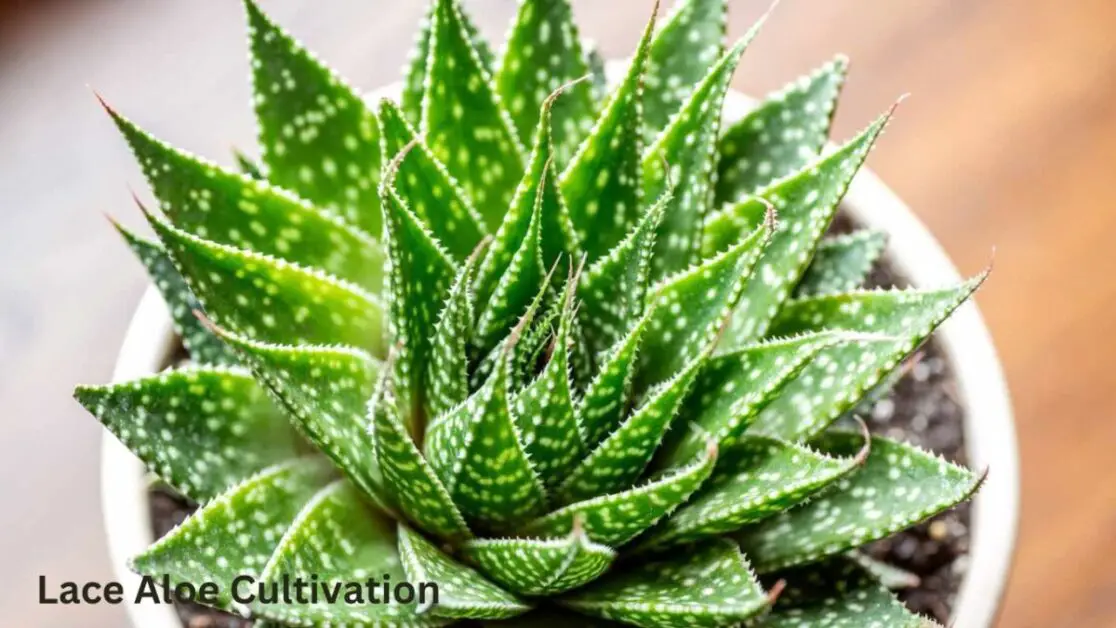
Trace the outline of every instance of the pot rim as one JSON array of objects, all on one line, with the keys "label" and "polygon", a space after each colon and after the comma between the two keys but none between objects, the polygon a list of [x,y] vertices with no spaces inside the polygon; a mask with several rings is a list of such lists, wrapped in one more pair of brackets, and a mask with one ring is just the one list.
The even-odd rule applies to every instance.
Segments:
[{"label": "pot rim", "polygon": [[[993,342],[974,299],[967,301],[935,333],[957,381],[960,400],[965,409],[966,450],[973,469],[990,470],[986,482],[973,501],[969,563],[953,610],[952,625],[962,628],[987,628],[994,624],[1011,566],[1019,519],[1019,464],[1012,410],[1006,382]],[[887,254],[898,272],[916,286],[933,287],[958,284],[962,277],[928,229],[880,179],[865,167],[855,177],[841,205],[858,223],[887,232]],[[106,429],[102,439],[101,485],[103,515],[112,566],[120,582],[133,597],[141,578],[128,568],[128,560],[154,542],[148,505],[148,485],[143,464]],[[127,329],[112,377],[114,383],[158,372],[168,361],[176,340],[167,307],[155,287],[149,284]],[[146,628],[182,628],[172,605],[130,604],[125,607],[134,625]],[[738,92],[729,90],[724,107],[725,120],[739,120],[756,102]],[[398,94],[402,84],[395,83],[370,93],[368,100]],[[613,75],[621,65],[613,61],[608,72]]]}]

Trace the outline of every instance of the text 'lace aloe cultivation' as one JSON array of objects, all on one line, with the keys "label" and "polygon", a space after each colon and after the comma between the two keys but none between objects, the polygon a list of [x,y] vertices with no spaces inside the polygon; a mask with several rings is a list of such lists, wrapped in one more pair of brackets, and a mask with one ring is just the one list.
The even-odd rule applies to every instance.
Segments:
[{"label": "text 'lace aloe cultivation'", "polygon": [[[274,626],[644,626],[925,626],[847,556],[849,550],[900,531],[971,496],[981,478],[911,446],[833,424],[887,377],[984,279],[933,290],[858,290],[883,243],[876,232],[823,238],[846,189],[892,114],[886,113],[847,143],[823,152],[847,63],[840,57],[765,100],[742,120],[721,128],[722,105],[735,67],[759,26],[725,46],[726,0],[682,0],[658,27],[653,13],[626,71],[608,91],[598,55],[581,40],[566,0],[523,0],[502,49],[486,43],[456,0],[435,0],[421,30],[400,101],[369,102],[248,1],[247,8],[261,160],[242,159],[239,174],[173,148],[109,108],[149,180],[161,212],[145,212],[158,242],[120,229],[163,293],[190,361],[138,381],[78,388],[75,396],[164,481],[200,506],[196,513],[132,562],[134,570],[183,582],[221,582],[221,606]],[[438,583],[437,603],[237,603],[228,584],[244,574],[263,584],[301,577],[346,582],[370,579]]]}]

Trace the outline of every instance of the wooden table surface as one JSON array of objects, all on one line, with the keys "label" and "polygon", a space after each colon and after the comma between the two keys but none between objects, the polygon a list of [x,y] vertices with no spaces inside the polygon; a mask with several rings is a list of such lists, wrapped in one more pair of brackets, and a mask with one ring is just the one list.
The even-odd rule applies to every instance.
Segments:
[{"label": "wooden table surface", "polygon": [[[852,56],[852,73],[837,123],[837,135],[844,138],[905,92],[913,93],[869,163],[910,204],[966,273],[980,269],[997,247],[996,271],[977,298],[997,342],[1013,392],[1022,452],[1024,512],[1018,556],[1000,625],[1010,627],[1116,627],[1116,436],[1116,242],[1116,2],[1102,0],[786,0],[746,57],[734,86],[756,94],[772,89],[841,51]],[[125,113],[177,144],[227,163],[231,146],[252,147],[243,20],[238,2],[52,1],[0,10],[0,479],[0,624],[16,626],[123,626],[120,606],[64,608],[36,605],[36,575],[73,580],[110,578],[100,517],[98,474],[100,428],[68,396],[73,383],[106,381],[129,315],[144,285],[144,277],[101,214],[107,212],[138,226],[127,189],[144,187],[137,169],[86,86],[91,84]],[[419,2],[264,0],[271,12],[359,85],[370,88],[396,79],[421,9]],[[585,31],[612,57],[628,54],[649,11],[650,0],[575,1]],[[466,0],[487,34],[498,38],[514,9],[513,0]],[[758,0],[734,0],[730,33],[739,35],[764,8]]]}]

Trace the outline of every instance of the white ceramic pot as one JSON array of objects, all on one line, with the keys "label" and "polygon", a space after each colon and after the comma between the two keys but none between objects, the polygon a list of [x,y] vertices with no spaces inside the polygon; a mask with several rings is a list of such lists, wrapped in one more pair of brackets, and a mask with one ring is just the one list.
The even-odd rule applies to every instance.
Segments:
[{"label": "white ceramic pot", "polygon": [[[1019,469],[1013,419],[1007,388],[992,341],[974,301],[966,302],[935,334],[957,379],[959,399],[965,410],[966,449],[972,469],[990,469],[988,480],[973,501],[969,565],[950,624],[958,628],[989,628],[993,625],[1010,569],[1016,535],[1019,509]],[[915,286],[934,287],[959,283],[962,278],[938,243],[913,213],[871,172],[863,169],[855,178],[842,205],[856,222],[888,233],[887,254],[897,271]],[[119,580],[133,593],[140,579],[127,568],[127,561],[153,542],[145,467],[107,430],[102,445],[102,503],[111,559]],[[166,306],[154,287],[147,288],[127,331],[113,374],[113,381],[123,381],[154,373],[164,368],[177,342]],[[136,628],[182,628],[172,606],[149,604],[126,606]],[[727,122],[739,119],[755,104],[753,100],[733,91],[726,100],[724,115]],[[379,89],[368,96],[370,102],[385,96],[397,97],[402,87],[398,84]],[[616,75],[622,64],[612,63],[608,73]]]}]

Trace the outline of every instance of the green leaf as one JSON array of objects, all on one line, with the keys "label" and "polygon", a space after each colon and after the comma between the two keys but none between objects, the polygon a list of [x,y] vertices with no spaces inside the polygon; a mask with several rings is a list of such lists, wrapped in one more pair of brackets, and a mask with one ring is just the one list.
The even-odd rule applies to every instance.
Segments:
[{"label": "green leaf", "polygon": [[734,246],[697,266],[664,279],[653,289],[647,308],[648,330],[644,340],[635,390],[642,391],[672,376],[693,359],[719,334],[746,286],[757,262],[764,254],[774,230],[774,216],[769,216],[766,222]]},{"label": "green leaf", "polygon": [[[540,108],[551,93],[566,84],[586,76],[590,73],[568,0],[526,0],[520,3],[518,13],[506,41],[502,60],[495,77],[496,89],[508,110],[521,138],[527,138],[538,125]],[[567,93],[554,107],[555,156],[559,171],[568,162],[574,151],[591,127],[595,114],[595,101],[590,82],[582,81],[567,88]]]},{"label": "green leaf", "polygon": [[682,408],[682,414],[676,424],[690,425],[690,429],[675,430],[668,437],[657,458],[659,468],[669,467],[689,459],[710,440],[725,446],[739,439],[764,407],[777,398],[786,384],[794,379],[822,348],[835,344],[848,334],[837,332],[820,332],[784,339],[775,339],[743,348],[711,358],[702,370]]},{"label": "green leaf", "polygon": [[653,15],[644,32],[627,74],[610,98],[588,137],[581,145],[560,178],[560,187],[567,204],[578,241],[591,263],[608,253],[631,229],[639,219],[641,199],[640,174],[640,160],[642,152],[641,121],[641,99],[643,78],[655,19]]},{"label": "green leaf", "polygon": [[839,94],[846,78],[848,62],[845,57],[839,56],[811,74],[800,78],[767,98],[755,109],[727,129],[720,140],[715,196],[718,206],[743,200],[777,179],[787,176],[804,167],[819,155],[828,137]]},{"label": "green leaf", "polygon": [[442,539],[458,539],[472,537],[471,533],[460,512],[429,462],[424,457],[397,415],[398,405],[394,395],[390,372],[385,371],[378,384],[369,408],[376,457],[387,489],[397,500],[399,509],[411,522],[427,533]]},{"label": "green leaf", "polygon": [[258,578],[281,538],[294,521],[304,505],[329,480],[330,466],[322,459],[298,458],[264,469],[212,500],[130,562],[131,568],[138,573],[158,578],[168,577],[172,583],[217,582],[219,607],[228,609],[234,605],[231,598],[233,580],[239,576]]},{"label": "green leaf", "polygon": [[516,321],[525,311],[538,293],[548,285],[547,272],[542,257],[541,230],[544,180],[535,197],[536,201],[524,236],[516,252],[498,280],[488,299],[483,302],[477,322],[474,341],[483,350],[489,349],[515,325]]},{"label": "green leaf", "polygon": [[527,169],[517,187],[509,209],[502,219],[491,246],[484,257],[474,286],[479,304],[487,304],[503,275],[507,274],[515,256],[530,234],[533,216],[539,212],[539,233],[542,265],[547,268],[557,262],[563,253],[569,255],[575,250],[572,228],[569,223],[569,215],[557,186],[553,172],[553,152],[551,126],[551,111],[564,92],[556,91],[542,103],[540,116]]},{"label": "green leaf", "polygon": [[649,140],[668,124],[723,52],[727,15],[727,0],[682,0],[677,3],[652,42],[645,81],[643,103],[644,118],[643,123],[645,137]]},{"label": "green leaf", "polygon": [[671,118],[669,125],[643,155],[642,166],[643,198],[655,197],[669,188],[674,191],[665,211],[665,221],[660,225],[653,258],[655,278],[681,271],[697,261],[700,252],[703,220],[713,203],[712,179],[716,161],[716,150],[723,101],[733,74],[743,52],[757,31],[756,26],[718,61],[703,78],[677,115]]},{"label": "green leaf", "polygon": [[474,253],[458,271],[437,320],[432,341],[432,355],[427,367],[428,390],[425,399],[427,406],[427,417],[436,417],[467,399],[469,395],[469,362],[468,349],[474,326],[473,293],[471,288],[476,271],[478,259],[484,250],[481,246]]},{"label": "green leaf", "polygon": [[722,449],[717,465],[710,479],[691,500],[653,530],[640,546],[656,548],[679,544],[735,531],[750,523],[775,515],[801,503],[822,489],[856,469],[868,453],[867,441],[862,442],[863,448],[855,456],[835,459],[821,455],[808,448],[764,437],[747,437]]},{"label": "green leaf", "polygon": [[[433,617],[418,617],[416,602],[404,603],[394,598],[388,603],[378,596],[379,603],[370,602],[364,583],[370,576],[379,581],[393,584],[408,581],[401,564],[396,541],[396,524],[389,516],[363,503],[361,493],[345,480],[337,480],[318,492],[302,509],[277,546],[258,580],[282,587],[284,582],[316,582],[329,588],[317,596],[320,602],[309,604],[290,603],[278,604],[254,603],[251,608],[256,614],[293,625],[388,625],[401,628],[433,627],[444,624]],[[331,603],[325,597],[333,587],[337,587],[338,599]],[[413,583],[418,590],[423,583]]]},{"label": "green leaf", "polygon": [[203,367],[169,371],[130,382],[101,386],[78,386],[74,394],[75,398],[146,464],[155,473],[181,493],[197,502],[205,502],[263,468],[298,455],[298,439],[281,413],[245,370],[222,367]]},{"label": "green leaf", "polygon": [[438,584],[438,602],[419,612],[429,610],[434,616],[457,619],[499,619],[513,617],[530,610],[529,606],[512,594],[491,583],[471,568],[455,561],[427,540],[401,523],[398,527],[398,544],[400,556],[410,582],[433,582]]},{"label": "green leaf", "polygon": [[638,321],[635,327],[612,349],[604,357],[600,368],[587,386],[581,399],[576,408],[577,419],[584,431],[585,444],[595,446],[619,425],[631,399],[636,357],[647,325],[645,318]]},{"label": "green leaf", "polygon": [[916,334],[920,336],[927,335],[980,287],[992,271],[988,269],[957,285],[935,289],[879,289],[810,297],[791,301],[783,308],[771,326],[772,334],[790,334],[829,329],[843,329],[872,334],[885,334],[898,337]]},{"label": "green leaf", "polygon": [[868,626],[885,626],[889,628],[936,628],[938,624],[910,613],[887,589],[849,561],[842,559],[835,559],[783,572],[788,584],[771,614],[765,619],[763,626],[773,628],[862,628]]},{"label": "green leaf", "polygon": [[384,355],[381,306],[377,298],[358,287],[310,268],[306,268],[265,255],[237,249],[205,240],[182,231],[149,214],[148,220],[162,241],[178,269],[209,315],[221,326],[263,342],[307,344],[340,344],[358,347],[378,356]]},{"label": "green leaf", "polygon": [[733,543],[724,539],[715,539],[690,548],[687,552],[639,564],[632,564],[561,600],[566,605],[580,612],[623,622],[646,628],[666,628],[680,626],[735,626],[764,612],[770,604],[769,598],[754,578],[744,557]]},{"label": "green leaf", "polygon": [[611,548],[590,541],[582,529],[576,528],[568,537],[553,539],[478,539],[467,542],[462,548],[462,554],[484,574],[503,587],[524,595],[539,596],[550,596],[582,586],[598,578],[611,566],[617,555]]},{"label": "green leaf", "polygon": [[422,121],[422,128],[433,153],[462,185],[476,205],[487,224],[498,225],[511,200],[514,190],[524,170],[523,153],[510,118],[504,109],[487,70],[472,43],[456,0],[435,0]]},{"label": "green leaf", "polygon": [[173,261],[159,244],[141,238],[114,222],[115,226],[134,253],[144,265],[150,278],[157,288],[167,305],[175,331],[193,361],[198,364],[234,366],[238,364],[235,353],[205,327],[193,313],[202,307],[175,267]]},{"label": "green leaf", "polygon": [[874,337],[868,336],[820,350],[812,362],[800,371],[793,380],[784,384],[780,395],[767,404],[753,422],[752,431],[792,441],[804,440],[824,429],[856,404],[874,382],[882,380],[914,347],[905,340],[886,336]]},{"label": "green leaf", "polygon": [[327,209],[373,236],[380,234],[381,220],[378,187],[381,158],[377,120],[358,92],[265,15],[254,0],[246,0],[251,48],[254,101],[262,158],[272,183],[296,193],[316,206]]},{"label": "green leaf", "polygon": [[[759,572],[769,572],[836,554],[891,535],[939,513],[969,498],[984,478],[909,445],[875,436],[864,467],[856,473],[839,480],[833,488],[804,505],[740,530],[735,536]],[[863,446],[863,437],[847,432],[831,432],[819,436],[814,443],[821,452],[835,456],[854,456]]]},{"label": "green leaf", "polygon": [[829,329],[845,329],[870,335],[822,349],[813,361],[761,413],[755,424],[758,431],[788,440],[796,440],[816,434],[852,407],[869,391],[891,373],[896,366],[919,345],[962,303],[975,291],[987,276],[986,272],[962,284],[948,289],[866,292],[814,297],[792,302],[785,307],[772,326],[772,333],[782,335]]},{"label": "green leaf", "polygon": [[519,534],[552,537],[570,534],[581,524],[592,541],[614,547],[623,545],[651,527],[689,499],[711,474],[716,462],[716,449],[712,447],[688,465],[674,470],[647,483],[622,492],[598,497],[569,505],[528,523],[519,530]]},{"label": "green leaf", "polygon": [[298,265],[316,268],[375,293],[379,292],[382,281],[383,254],[373,238],[330,213],[322,211],[269,184],[221,169],[216,165],[178,150],[155,138],[112,110],[107,109],[134,152],[166,217],[178,229],[213,242],[278,258]]},{"label": "green leaf", "polygon": [[[406,70],[401,101],[403,111],[411,124],[417,126],[421,123],[423,102],[426,92],[427,69],[429,60],[431,31],[433,19],[437,6],[437,2],[430,2],[429,7],[420,24],[417,32],[414,46],[410,53]],[[470,41],[486,71],[491,74],[494,62],[494,56],[488,43],[480,33],[465,11],[459,8],[461,21],[469,35]]]},{"label": "green leaf", "polygon": [[678,374],[649,392],[646,399],[631,416],[622,423],[618,429],[606,438],[568,474],[555,493],[560,502],[566,504],[625,489],[633,484],[648,466],[690,387],[708,358],[709,352],[698,356]]},{"label": "green leaf", "polygon": [[668,189],[644,215],[634,229],[604,257],[597,260],[583,276],[579,292],[581,303],[579,312],[590,351],[595,355],[611,348],[633,329],[644,312],[650,277],[650,269],[656,235],[672,195]]},{"label": "green leaf", "polygon": [[406,199],[409,207],[457,261],[465,260],[486,236],[487,229],[471,202],[446,170],[403,117],[402,113],[394,103],[386,99],[381,102],[379,110],[382,129],[383,154],[394,161],[393,166],[397,171],[393,185],[400,197]]},{"label": "green leaf", "polygon": [[886,233],[865,229],[848,234],[822,240],[817,249],[814,258],[795,290],[795,298],[836,293],[852,290],[862,286],[876,261],[883,252],[886,244]]},{"label": "green leaf", "polygon": [[426,458],[465,516],[488,527],[502,528],[537,514],[545,505],[545,489],[524,449],[522,439],[510,410],[508,397],[509,373],[508,354],[518,329],[501,351],[492,373],[481,388],[460,406],[434,419],[428,427],[425,445]]},{"label": "green leaf", "polygon": [[578,276],[572,275],[568,283],[557,331],[554,337],[550,359],[540,374],[515,397],[512,404],[515,419],[525,451],[544,484],[552,485],[562,478],[587,451],[575,412],[570,373],[569,351],[573,340],[571,336],[574,315],[573,294]]},{"label": "green leaf", "polygon": [[849,184],[891,116],[894,108],[845,146],[793,175],[772,184],[755,196],[719,211],[706,222],[705,250],[708,254],[736,242],[742,233],[747,232],[767,205],[773,205],[778,213],[778,227],[756,267],[754,278],[746,286],[735,311],[729,333],[725,335],[725,349],[738,347],[767,334],[769,325],[809,264],[813,251],[833,216]]},{"label": "green leaf", "polygon": [[522,348],[522,337],[530,330],[540,312],[547,317],[551,308],[543,309],[544,303],[553,296],[552,281],[557,265],[554,265],[542,281],[534,297],[518,320],[515,327],[505,340],[504,349],[489,350],[486,354],[474,344],[472,354],[475,366],[470,374],[470,388],[474,390],[481,388],[493,373],[501,360],[508,360],[508,391],[510,395],[521,388],[518,369],[537,347]]},{"label": "green leaf", "polygon": [[[510,390],[516,395],[521,394],[523,389],[534,380],[549,361],[556,345],[555,340],[558,325],[565,305],[564,299],[558,298],[548,299],[549,294],[542,292],[543,298],[540,306],[549,300],[546,309],[539,316],[532,315],[530,324],[526,326],[520,341],[516,345],[512,353],[511,383]],[[579,339],[575,318],[571,321],[570,346]]]},{"label": "green leaf", "polygon": [[251,366],[259,382],[272,393],[300,431],[373,499],[386,507],[390,499],[374,461],[368,454],[373,448],[372,437],[367,433],[366,404],[372,393],[374,383],[382,367],[380,363],[361,350],[342,346],[290,346],[259,343],[228,332],[220,332],[222,338],[239,352],[246,364]]},{"label": "green leaf", "polygon": [[389,334],[398,350],[394,362],[397,379],[402,385],[402,400],[406,423],[413,434],[422,421],[427,385],[427,372],[434,350],[430,333],[451,286],[456,270],[448,255],[423,224],[419,221],[391,187],[396,173],[390,172],[384,174],[384,185],[381,191],[381,203],[384,213],[384,239],[389,261],[387,292],[389,299]]}]

